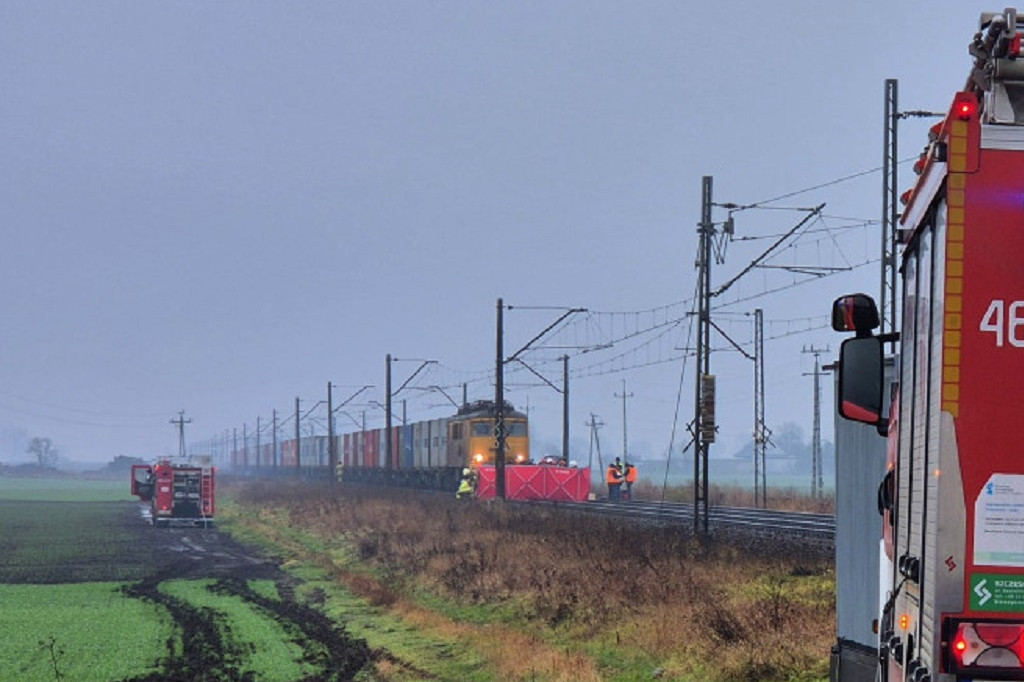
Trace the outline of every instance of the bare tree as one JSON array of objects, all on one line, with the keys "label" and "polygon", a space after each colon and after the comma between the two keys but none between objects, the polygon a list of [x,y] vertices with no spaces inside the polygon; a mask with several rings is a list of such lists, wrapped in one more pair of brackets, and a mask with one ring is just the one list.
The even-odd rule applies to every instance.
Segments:
[{"label": "bare tree", "polygon": [[30,441],[25,452],[34,456],[40,466],[46,468],[55,468],[59,454],[58,450],[53,446],[52,442],[49,438],[41,437],[33,437]]}]

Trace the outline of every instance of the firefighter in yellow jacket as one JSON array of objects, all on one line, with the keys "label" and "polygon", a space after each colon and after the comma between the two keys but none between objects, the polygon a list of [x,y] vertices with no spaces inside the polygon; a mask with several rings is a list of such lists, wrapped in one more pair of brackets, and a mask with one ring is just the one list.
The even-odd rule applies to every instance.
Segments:
[{"label": "firefighter in yellow jacket", "polygon": [[474,471],[467,467],[463,469],[462,476],[456,495],[456,499],[469,499],[475,497],[476,491],[476,477]]}]

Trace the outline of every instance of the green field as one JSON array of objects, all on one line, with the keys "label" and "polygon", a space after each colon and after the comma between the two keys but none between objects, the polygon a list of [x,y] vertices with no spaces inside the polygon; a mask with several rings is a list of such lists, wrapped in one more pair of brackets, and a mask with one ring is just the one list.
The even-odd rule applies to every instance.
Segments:
[{"label": "green field", "polygon": [[0,500],[0,546],[4,552],[0,564],[0,583],[64,583],[139,579],[152,568],[152,557],[138,551],[139,533],[148,529],[139,517],[138,528],[133,529],[123,522],[133,520],[134,509],[127,502],[45,502]]},{"label": "green field", "polygon": [[76,502],[127,501],[137,499],[130,494],[130,484],[127,474],[124,481],[68,479],[19,478],[0,476],[0,501]]},{"label": "green field", "polygon": [[170,620],[154,605],[123,595],[123,580],[139,579],[151,568],[148,561],[133,551],[137,538],[117,521],[132,512],[127,482],[0,477],[0,606],[0,680],[58,680],[58,673],[68,680],[110,680],[126,678],[152,669],[172,631]]},{"label": "green field", "polygon": [[0,630],[4,635],[0,640],[0,680],[56,680],[56,669],[69,681],[106,681],[130,677],[151,668],[162,652],[163,644],[172,634],[171,622],[153,605],[129,598],[121,593],[121,583],[97,582],[91,583],[37,586],[0,584]]},{"label": "green field", "polygon": [[[0,680],[91,682],[183,680],[243,680],[254,682],[285,682],[302,679],[337,679],[326,670],[346,670],[347,680],[366,660],[366,651],[329,626],[316,633],[306,625],[318,615],[278,594],[276,580],[283,577],[273,564],[264,564],[215,530],[189,529],[156,529],[143,520],[124,482],[2,478],[0,482],[0,655]],[[272,581],[258,576],[277,575]]]}]

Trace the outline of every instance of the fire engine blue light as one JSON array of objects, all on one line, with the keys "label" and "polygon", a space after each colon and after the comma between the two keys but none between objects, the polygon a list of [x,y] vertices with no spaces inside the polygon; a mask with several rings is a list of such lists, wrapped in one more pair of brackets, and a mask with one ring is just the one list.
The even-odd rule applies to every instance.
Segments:
[{"label": "fire engine blue light", "polygon": [[978,189],[976,196],[978,205],[982,205],[992,208],[1015,211],[1020,209],[1024,209],[1024,189],[1016,187],[1001,187],[988,185]]}]

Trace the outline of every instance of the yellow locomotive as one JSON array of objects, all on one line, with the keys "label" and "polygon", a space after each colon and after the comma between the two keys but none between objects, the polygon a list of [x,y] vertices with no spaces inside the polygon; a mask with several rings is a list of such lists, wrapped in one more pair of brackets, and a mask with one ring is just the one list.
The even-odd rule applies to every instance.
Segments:
[{"label": "yellow locomotive", "polygon": [[[455,416],[448,420],[448,461],[475,467],[487,464],[494,464],[497,447],[495,430],[496,410],[494,401],[477,401],[460,408]],[[524,464],[530,461],[527,417],[524,413],[516,411],[510,403],[506,402],[503,409],[506,435],[505,460],[506,464]]]}]

